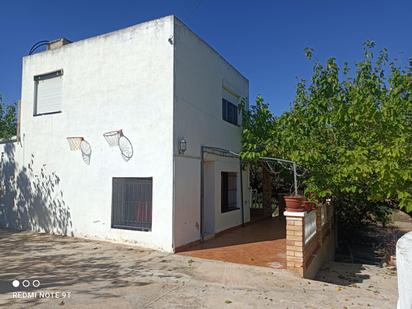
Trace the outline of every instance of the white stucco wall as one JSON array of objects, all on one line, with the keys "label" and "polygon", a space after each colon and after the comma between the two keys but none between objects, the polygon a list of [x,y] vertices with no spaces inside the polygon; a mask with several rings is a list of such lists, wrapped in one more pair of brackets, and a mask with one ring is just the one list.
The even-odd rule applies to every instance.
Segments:
[{"label": "white stucco wall", "polygon": [[[16,192],[0,197],[0,203],[13,198],[21,213],[39,217],[38,221],[18,216],[16,206],[8,210],[10,216],[15,215],[9,227],[28,228],[109,240],[132,242],[172,252],[173,167],[173,46],[167,41],[173,34],[174,18],[170,16],[67,45],[60,48],[28,56],[23,59],[21,129],[21,158],[15,172],[21,177]],[[112,177],[153,177],[153,197],[152,232],[115,229],[111,228]],[[60,114],[33,116],[34,83],[33,76],[53,71],[63,69],[63,106]],[[133,145],[134,155],[128,162],[123,160],[117,147],[109,147],[101,134],[121,128]],[[90,143],[92,150],[90,165],[84,164],[80,151],[70,151],[66,136],[82,136]]]},{"label": "white stucco wall", "polygon": [[[200,145],[219,147],[236,152],[240,152],[241,128],[222,120],[221,98],[229,96],[223,86],[244,98],[248,98],[248,81],[215,51],[173,16],[169,16],[96,37],[72,43],[56,49],[23,58],[21,126],[21,142],[1,144],[2,162],[0,201],[0,226],[132,243],[169,251],[200,238]],[[111,228],[112,177],[153,177],[153,201],[152,230],[148,232]],[[220,171],[239,171],[238,159],[224,159],[214,157],[205,164],[205,207],[214,212],[205,224],[207,233],[215,233],[241,223],[241,211],[237,210],[222,214],[220,210]],[[61,113],[33,117],[35,89],[34,76],[63,69],[63,100]],[[117,147],[109,147],[102,135],[106,131],[122,129],[133,145],[134,155],[129,161],[124,161]],[[83,136],[91,146],[92,151],[89,165],[83,161],[80,151],[70,151],[66,136]],[[248,173],[244,172],[244,196],[245,222],[249,221]],[[182,136],[189,142],[185,155],[178,155],[177,140]],[[240,189],[238,203],[240,208]]]},{"label": "white stucco wall", "polygon": [[[230,227],[237,226],[242,223],[241,204],[241,193],[239,189],[237,192],[237,205],[238,209],[223,213],[221,211],[221,172],[229,172],[236,173],[237,177],[237,188],[240,188],[240,172],[238,160],[223,158],[216,158],[213,154],[207,157],[213,160],[213,178],[205,178],[206,186],[213,187],[214,193],[205,205],[205,208],[214,209],[214,233],[220,232]],[[250,214],[248,186],[249,181],[248,172],[243,170],[243,183],[244,205],[244,210],[245,222],[250,221]]]},{"label": "white stucco wall", "polygon": [[[241,128],[222,120],[222,96],[224,96],[223,85],[244,98],[248,98],[248,81],[232,66],[215,51],[178,20],[176,18],[174,39],[175,53],[174,64],[175,68],[174,99],[174,129],[175,179],[175,246],[178,247],[201,238],[198,226],[200,222],[200,160],[202,145],[224,148],[236,152],[240,152],[241,142]],[[214,233],[241,223],[241,210],[220,214],[220,172],[227,168],[239,170],[239,163],[237,159],[230,159],[232,163],[220,163],[221,158],[215,158],[215,162],[206,169],[205,186],[205,206],[218,208],[213,223],[207,221],[204,225],[214,224]],[[183,136],[188,142],[187,152],[182,156],[178,155],[178,141]],[[246,190],[244,194],[245,204],[245,220],[249,219],[249,204],[248,199],[250,195]],[[216,177],[214,183],[215,190],[210,190],[211,174]],[[245,172],[244,184],[248,185],[248,176]],[[185,190],[187,186],[199,189],[193,190]],[[213,197],[207,192],[213,192]],[[215,201],[212,206],[209,201]],[[209,170],[213,165],[213,171]],[[184,189],[184,193],[179,191]]]},{"label": "white stucco wall", "polygon": [[[178,246],[192,242],[194,235],[199,236],[200,234],[200,183],[200,170],[199,159],[191,158],[175,157],[175,201],[178,201],[175,205],[175,213],[174,234],[178,236],[177,246]],[[193,199],[198,196],[198,201]]]}]

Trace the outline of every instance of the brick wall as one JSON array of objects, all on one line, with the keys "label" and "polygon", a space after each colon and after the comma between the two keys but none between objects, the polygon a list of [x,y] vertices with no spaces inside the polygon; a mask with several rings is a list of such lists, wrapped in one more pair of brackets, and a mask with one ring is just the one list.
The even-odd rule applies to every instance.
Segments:
[{"label": "brick wall", "polygon": [[292,270],[302,275],[303,276],[304,249],[304,216],[286,216],[286,240],[287,268]]},{"label": "brick wall", "polygon": [[327,207],[328,214],[326,223],[322,225],[321,218],[321,208],[319,207],[312,211],[316,212],[316,216],[311,216],[316,222],[316,234],[310,240],[305,242],[305,217],[309,216],[309,212],[290,212],[286,211],[284,214],[286,218],[286,252],[287,268],[301,276],[307,278],[313,278],[316,274],[319,268],[325,263],[334,257],[335,243],[335,233],[331,232],[334,227],[333,222],[333,216],[329,213],[334,211],[332,206],[324,205],[321,207]]}]

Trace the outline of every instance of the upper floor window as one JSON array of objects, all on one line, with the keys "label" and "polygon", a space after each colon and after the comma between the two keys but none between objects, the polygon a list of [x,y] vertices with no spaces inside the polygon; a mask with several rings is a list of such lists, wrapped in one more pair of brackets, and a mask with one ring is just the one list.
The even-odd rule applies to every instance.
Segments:
[{"label": "upper floor window", "polygon": [[58,70],[58,71],[36,76],[34,77],[35,85],[34,111],[34,115],[38,115],[54,113],[61,112],[62,105],[63,87],[63,70]]},{"label": "upper floor window", "polygon": [[237,105],[234,104],[223,98],[222,101],[222,114],[223,120],[224,120],[235,125],[238,125],[238,109]]}]

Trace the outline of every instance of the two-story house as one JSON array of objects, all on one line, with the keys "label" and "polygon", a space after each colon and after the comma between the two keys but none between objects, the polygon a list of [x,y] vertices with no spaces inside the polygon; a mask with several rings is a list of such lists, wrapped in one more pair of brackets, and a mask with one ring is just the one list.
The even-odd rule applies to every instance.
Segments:
[{"label": "two-story house", "polygon": [[[76,42],[61,40],[49,43],[47,50],[23,57],[22,90],[20,109],[18,141],[0,144],[1,157],[0,226],[122,242],[129,242],[169,251],[250,220],[250,193],[247,169],[240,174],[239,159],[234,155],[221,155],[241,152],[241,115],[238,104],[248,98],[248,80],[212,48],[173,15]],[[224,151],[204,151],[214,146]]]}]

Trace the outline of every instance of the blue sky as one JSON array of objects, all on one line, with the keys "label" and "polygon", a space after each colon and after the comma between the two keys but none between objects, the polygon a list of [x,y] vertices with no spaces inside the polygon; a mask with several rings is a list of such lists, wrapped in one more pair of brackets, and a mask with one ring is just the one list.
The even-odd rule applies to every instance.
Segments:
[{"label": "blue sky", "polygon": [[362,43],[369,38],[377,42],[377,48],[389,48],[390,56],[398,58],[401,63],[406,64],[408,58],[412,56],[412,1],[332,1],[309,0],[293,1],[200,0],[104,1],[47,1],[39,0],[35,1],[3,0],[0,4],[0,92],[7,103],[20,99],[21,79],[21,59],[35,42],[45,39],[55,39],[63,36],[74,41],[119,29],[144,21],[171,14],[176,15],[217,50],[249,79],[251,102],[258,93],[269,102],[273,111],[278,114],[288,109],[293,99],[298,78],[310,78],[312,65],[304,56],[303,48],[308,47],[315,49],[315,58],[323,61],[330,56],[335,56],[341,64],[346,61],[352,63],[362,55]]}]

